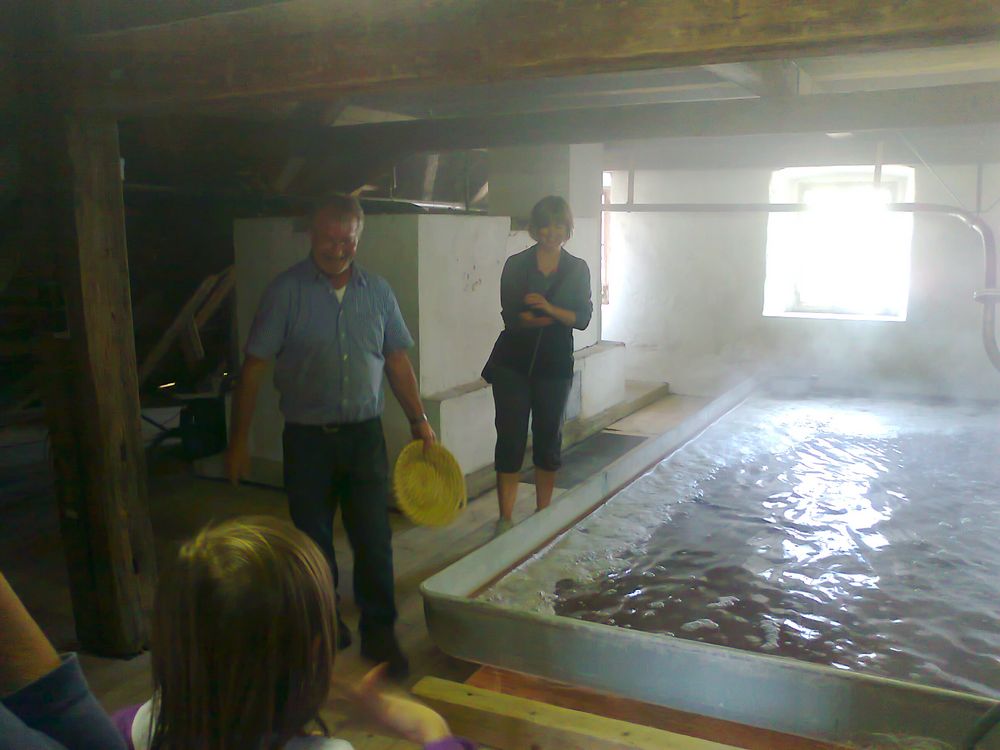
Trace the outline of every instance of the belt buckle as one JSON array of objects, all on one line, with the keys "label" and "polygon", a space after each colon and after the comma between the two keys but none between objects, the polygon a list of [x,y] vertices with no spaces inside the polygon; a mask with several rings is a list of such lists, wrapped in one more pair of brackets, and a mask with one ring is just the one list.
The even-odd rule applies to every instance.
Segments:
[{"label": "belt buckle", "polygon": [[321,430],[326,434],[330,434],[338,432],[340,428],[340,425],[333,423],[328,423],[321,426]]}]

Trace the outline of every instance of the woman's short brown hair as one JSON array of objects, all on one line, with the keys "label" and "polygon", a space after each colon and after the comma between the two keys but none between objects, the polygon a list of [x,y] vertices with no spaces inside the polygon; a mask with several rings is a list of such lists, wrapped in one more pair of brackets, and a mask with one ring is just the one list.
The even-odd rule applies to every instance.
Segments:
[{"label": "woman's short brown hair", "polygon": [[533,240],[538,240],[537,231],[542,228],[554,224],[563,224],[567,229],[567,239],[572,236],[573,228],[573,216],[567,201],[560,196],[546,196],[536,203],[532,209],[529,225],[529,233]]},{"label": "woman's short brown hair", "polygon": [[161,574],[154,608],[152,657],[155,725],[150,744],[154,750],[234,750],[246,748],[280,748],[315,720],[328,695],[335,651],[335,605],[329,565],[319,548],[303,533],[284,521],[268,517],[244,517],[206,528],[182,547],[175,562]]}]

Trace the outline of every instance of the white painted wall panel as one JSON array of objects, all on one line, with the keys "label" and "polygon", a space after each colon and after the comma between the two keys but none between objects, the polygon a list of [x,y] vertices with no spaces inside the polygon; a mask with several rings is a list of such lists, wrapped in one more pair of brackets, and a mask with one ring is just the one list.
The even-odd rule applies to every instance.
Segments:
[{"label": "white painted wall panel", "polygon": [[[744,374],[760,370],[818,376],[905,392],[991,398],[1000,397],[1000,375],[989,365],[980,339],[981,307],[971,297],[983,284],[983,259],[979,237],[953,218],[922,215],[915,220],[908,321],[896,322],[763,318],[762,309],[767,220],[765,214],[632,214],[613,214],[610,269],[611,304],[605,307],[604,337],[626,342],[629,378],[668,381],[677,393],[710,393]],[[689,172],[637,172],[636,200],[650,202],[767,201],[770,169]],[[935,165],[935,170],[967,208],[975,205],[976,167]],[[954,204],[954,199],[926,168],[917,167],[917,201]],[[987,165],[983,199],[986,207],[1000,196],[1000,169]],[[1000,230],[1000,207],[986,216]]]}]

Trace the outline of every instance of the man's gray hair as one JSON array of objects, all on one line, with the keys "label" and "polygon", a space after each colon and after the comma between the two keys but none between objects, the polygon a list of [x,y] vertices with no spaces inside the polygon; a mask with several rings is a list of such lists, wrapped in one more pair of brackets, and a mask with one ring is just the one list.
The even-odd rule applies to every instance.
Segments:
[{"label": "man's gray hair", "polygon": [[358,222],[359,229],[363,227],[364,221],[364,212],[360,202],[356,196],[337,193],[323,195],[315,202],[311,215],[313,222],[320,214],[325,214],[345,218],[355,218]]}]

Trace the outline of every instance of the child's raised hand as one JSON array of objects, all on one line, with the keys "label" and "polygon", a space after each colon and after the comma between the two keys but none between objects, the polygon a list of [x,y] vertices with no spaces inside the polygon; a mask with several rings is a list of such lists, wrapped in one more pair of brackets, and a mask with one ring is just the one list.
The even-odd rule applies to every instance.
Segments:
[{"label": "child's raised hand", "polygon": [[388,664],[383,663],[368,672],[352,691],[353,700],[378,724],[408,740],[421,744],[427,744],[450,736],[451,732],[445,720],[433,710],[411,699],[385,692],[382,679]]}]

